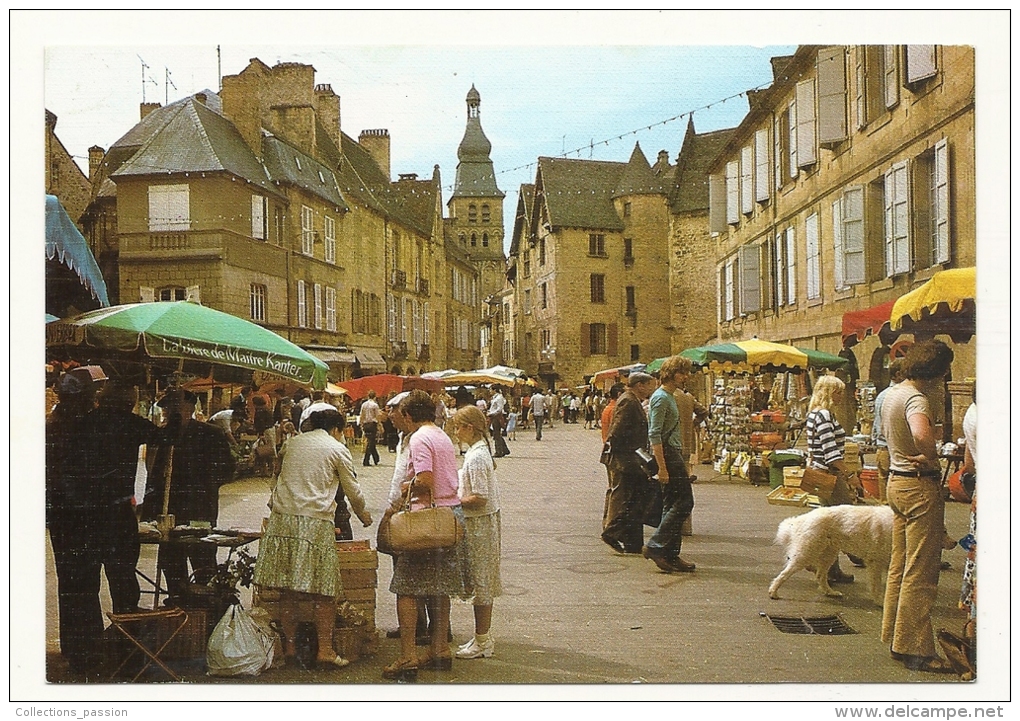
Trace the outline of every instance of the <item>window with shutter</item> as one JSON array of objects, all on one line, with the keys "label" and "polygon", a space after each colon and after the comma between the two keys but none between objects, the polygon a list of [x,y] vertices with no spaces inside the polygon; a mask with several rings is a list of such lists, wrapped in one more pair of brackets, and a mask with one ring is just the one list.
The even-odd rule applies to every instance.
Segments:
[{"label": "window with shutter", "polygon": [[906,83],[914,84],[934,76],[937,70],[936,59],[936,45],[906,45]]},{"label": "window with shutter", "polygon": [[325,292],[326,326],[327,331],[334,332],[337,330],[336,319],[336,289],[332,287],[326,287]]},{"label": "window with shutter", "polygon": [[761,310],[761,288],[760,245],[754,244],[743,246],[740,251],[739,265],[740,271],[740,310],[742,314]]},{"label": "window with shutter", "polygon": [[843,198],[839,197],[834,202],[832,206],[833,227],[834,265],[834,286],[837,291],[844,289],[848,286],[845,274],[845,260],[843,240]]},{"label": "window with shutter", "polygon": [[773,155],[775,188],[777,192],[782,188],[786,176],[784,170],[784,162],[787,157],[784,142],[787,137],[785,123],[786,113],[780,113],[775,116],[773,127]]},{"label": "window with shutter", "polygon": [[726,166],[726,221],[730,224],[735,224],[739,223],[739,161],[729,161]]},{"label": "window with shutter", "polygon": [[777,305],[776,301],[774,247],[774,239],[770,236],[762,240],[760,244],[760,274],[762,289],[762,309],[775,309]]},{"label": "window with shutter", "polygon": [[886,255],[886,273],[887,277],[909,272],[911,261],[910,249],[907,163],[903,162],[892,167],[885,175],[885,233]]},{"label": "window with shutter", "polygon": [[785,240],[783,234],[779,233],[773,240],[774,244],[774,264],[773,273],[775,280],[775,301],[777,309],[781,306],[786,304],[786,296],[784,292],[786,268],[785,263]]},{"label": "window with shutter", "polygon": [[422,317],[423,321],[423,343],[428,346],[431,342],[431,327],[430,304],[429,300],[423,303]]},{"label": "window with shutter", "polygon": [[305,280],[298,280],[297,283],[297,321],[298,327],[307,327],[307,314],[306,293]]},{"label": "window with shutter", "polygon": [[259,240],[266,240],[266,200],[263,196],[257,195],[252,195],[251,202],[251,230],[252,238]]},{"label": "window with shutter", "polygon": [[847,98],[845,52],[843,45],[819,50],[817,60],[818,96],[818,142],[823,145],[831,145],[847,140],[846,108]]},{"label": "window with shutter", "polygon": [[935,147],[932,199],[933,264],[940,264],[949,262],[950,257],[949,216],[950,209],[949,200],[949,153],[947,141],[942,139]]},{"label": "window with shutter", "polygon": [[177,184],[173,185],[154,185],[148,187],[149,221],[149,232],[170,231],[182,231],[190,229],[190,211],[189,188],[188,184]]},{"label": "window with shutter", "polygon": [[768,129],[764,128],[756,131],[754,147],[755,151],[755,199],[759,202],[767,202],[769,198],[770,187],[769,178],[769,144]]},{"label": "window with shutter", "polygon": [[709,215],[710,233],[724,233],[727,229],[727,206],[726,183],[725,174],[720,174],[709,175],[709,200],[710,204]]},{"label": "window with shutter", "polygon": [[725,319],[725,308],[726,304],[725,299],[725,265],[718,268],[716,275],[717,291],[716,295],[717,303],[717,323],[722,323]]},{"label": "window with shutter", "polygon": [[266,308],[267,304],[267,289],[265,285],[259,284],[250,284],[250,320],[258,322],[265,322],[267,318]]},{"label": "window with shutter", "polygon": [[843,251],[843,276],[844,286],[854,285],[864,283],[866,279],[865,235],[864,208],[864,187],[856,186],[845,190],[841,200],[841,239]]},{"label": "window with shutter", "polygon": [[591,347],[591,325],[586,323],[580,323],[580,348],[582,356],[589,356],[592,354]]},{"label": "window with shutter", "polygon": [[314,214],[313,209],[307,206],[302,206],[301,211],[302,241],[302,254],[310,256],[314,254]]},{"label": "window with shutter", "polygon": [[753,148],[749,144],[741,149],[740,166],[740,207],[742,213],[749,214],[753,211],[754,205],[753,179],[754,173],[754,169]]},{"label": "window with shutter", "polygon": [[420,346],[422,342],[421,315],[421,309],[418,301],[414,300],[412,303],[412,334],[413,341],[416,346]]},{"label": "window with shutter", "polygon": [[401,305],[400,330],[400,341],[406,343],[409,339],[409,330],[408,326],[411,321],[412,315],[411,303],[409,299],[404,299]]},{"label": "window with shutter", "polygon": [[806,218],[805,229],[806,255],[806,295],[808,299],[820,299],[820,273],[819,224],[818,213],[813,213]]},{"label": "window with shutter", "polygon": [[397,299],[392,296],[387,296],[387,340],[393,342],[397,340],[396,329],[396,322],[397,310],[396,303]]},{"label": "window with shutter", "polygon": [[725,320],[731,320],[735,317],[734,296],[734,267],[735,261],[731,258],[726,262],[724,274],[724,295],[725,311],[724,316]]},{"label": "window with shutter", "polygon": [[885,81],[884,86],[884,98],[886,108],[892,108],[899,102],[899,64],[898,60],[899,46],[895,45],[885,45],[883,48],[883,68]]},{"label": "window with shutter", "polygon": [[327,215],[324,219],[324,257],[327,263],[336,263],[336,249],[335,226],[335,220]]},{"label": "window with shutter", "polygon": [[314,328],[318,329],[322,329],[323,325],[323,309],[322,286],[318,283],[313,284],[314,312]]},{"label": "window with shutter", "polygon": [[792,226],[785,229],[785,249],[786,273],[787,302],[790,306],[796,304],[796,245],[795,230]]},{"label": "window with shutter", "polygon": [[797,83],[796,90],[797,122],[797,160],[800,168],[812,166],[817,160],[817,131],[815,109],[815,82],[814,77]]},{"label": "window with shutter", "polygon": [[787,114],[787,122],[788,140],[787,142],[788,172],[790,178],[797,178],[799,169],[798,160],[798,144],[797,135],[798,131],[797,122],[797,109],[796,100],[790,102]]},{"label": "window with shutter", "polygon": [[866,58],[867,60],[867,53],[866,46],[860,45],[855,48],[854,56],[855,60],[855,91],[854,95],[857,124],[858,129],[863,129],[866,125],[868,121],[868,117],[866,99],[867,79],[866,75],[867,69]]}]

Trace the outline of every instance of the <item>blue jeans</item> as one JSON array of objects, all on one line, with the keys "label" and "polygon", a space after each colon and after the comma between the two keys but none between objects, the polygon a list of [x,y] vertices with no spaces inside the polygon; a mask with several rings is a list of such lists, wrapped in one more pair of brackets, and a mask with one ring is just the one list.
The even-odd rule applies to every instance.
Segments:
[{"label": "blue jeans", "polygon": [[666,465],[670,480],[663,488],[663,514],[660,524],[646,544],[650,555],[673,559],[679,556],[682,536],[682,526],[693,510],[694,504],[693,492],[687,469],[679,449],[664,447]]},{"label": "blue jeans", "polygon": [[545,417],[541,414],[537,415],[533,415],[534,419],[536,432],[536,440],[542,440],[542,429],[544,418]]}]

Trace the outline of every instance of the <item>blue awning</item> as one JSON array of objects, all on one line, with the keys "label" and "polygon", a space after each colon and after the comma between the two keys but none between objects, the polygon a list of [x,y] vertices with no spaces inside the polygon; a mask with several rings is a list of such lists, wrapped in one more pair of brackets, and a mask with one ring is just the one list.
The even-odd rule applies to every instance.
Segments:
[{"label": "blue awning", "polygon": [[45,215],[46,221],[46,238],[45,243],[47,259],[56,260],[65,265],[76,273],[84,286],[103,307],[110,306],[106,284],[99,267],[85,239],[74,224],[56,196],[47,195]]}]

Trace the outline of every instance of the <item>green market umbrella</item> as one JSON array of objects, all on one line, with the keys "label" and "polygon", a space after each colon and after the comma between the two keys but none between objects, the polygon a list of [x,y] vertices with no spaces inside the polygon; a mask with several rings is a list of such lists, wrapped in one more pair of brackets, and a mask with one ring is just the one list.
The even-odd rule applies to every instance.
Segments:
[{"label": "green market umbrella", "polygon": [[317,389],[325,389],[328,366],[301,348],[271,331],[241,318],[187,301],[130,304],[100,309],[49,323],[46,327],[46,348],[136,354],[153,359],[174,359],[215,364],[271,373]]},{"label": "green market umbrella", "polygon": [[[797,348],[787,345],[754,339],[750,340],[697,347],[684,350],[679,354],[690,359],[695,365],[719,372],[800,371],[810,368],[834,370],[846,366],[847,360],[838,356],[815,350]],[[646,372],[657,372],[666,358],[659,358],[646,365]]]}]

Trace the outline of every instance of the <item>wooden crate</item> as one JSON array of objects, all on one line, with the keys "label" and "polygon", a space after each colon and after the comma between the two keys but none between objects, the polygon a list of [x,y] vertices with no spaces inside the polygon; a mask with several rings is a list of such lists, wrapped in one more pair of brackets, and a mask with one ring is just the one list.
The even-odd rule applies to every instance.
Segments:
[{"label": "wooden crate", "polygon": [[375,569],[349,568],[341,565],[340,573],[342,584],[344,589],[351,589],[376,588],[377,584],[377,574]]},{"label": "wooden crate", "polygon": [[783,483],[784,487],[791,487],[800,488],[804,473],[804,467],[788,466],[783,468]]},{"label": "wooden crate", "polygon": [[372,549],[369,541],[363,540],[361,541],[337,541],[336,545],[338,557],[342,569],[378,569],[378,552]]},{"label": "wooden crate", "polygon": [[339,602],[345,601],[362,603],[369,602],[375,603],[376,597],[376,588],[367,588],[361,589],[345,587]]}]

